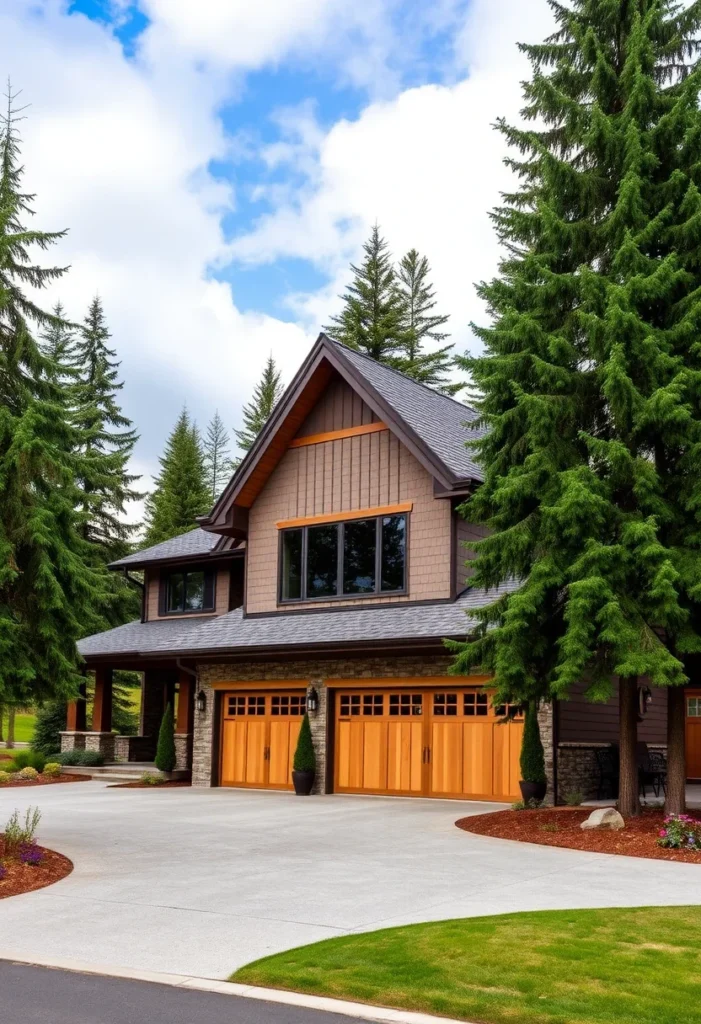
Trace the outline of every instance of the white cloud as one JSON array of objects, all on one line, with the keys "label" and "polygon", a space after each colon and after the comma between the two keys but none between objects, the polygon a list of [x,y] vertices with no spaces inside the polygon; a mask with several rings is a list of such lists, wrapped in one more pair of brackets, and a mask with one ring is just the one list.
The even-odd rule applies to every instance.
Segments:
[{"label": "white cloud", "polygon": [[503,165],[504,139],[491,127],[498,116],[516,119],[521,102],[519,83],[527,72],[527,62],[514,45],[518,39],[539,40],[551,29],[550,9],[540,0],[500,0],[475,0],[464,28],[456,41],[456,61],[469,69],[469,76],[451,86],[429,85],[405,91],[392,100],[370,104],[355,122],[341,121],[320,138],[307,126],[308,111],[303,111],[295,145],[276,149],[276,156],[288,159],[294,171],[307,171],[306,183],[231,248],[235,258],[250,264],[272,262],[283,256],[309,259],[334,277],[331,284],[315,294],[290,296],[293,306],[307,323],[325,322],[348,275],[348,261],[358,257],[362,242],[376,218],[397,256],[414,246],[429,256],[442,310],[450,311],[453,336],[462,349],[469,339],[468,321],[484,317],[473,284],[494,273],[499,252],[489,215],[502,190],[514,184]]}]

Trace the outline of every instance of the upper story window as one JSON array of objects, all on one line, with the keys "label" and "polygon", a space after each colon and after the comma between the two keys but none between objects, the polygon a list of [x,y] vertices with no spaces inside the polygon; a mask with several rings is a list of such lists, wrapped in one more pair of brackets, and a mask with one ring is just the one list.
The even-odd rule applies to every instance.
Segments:
[{"label": "upper story window", "polygon": [[407,515],[389,515],[329,524],[281,530],[280,554],[280,598],[282,602],[401,593],[406,590],[406,543]]},{"label": "upper story window", "polygon": [[164,607],[164,614],[180,614],[215,611],[214,574],[211,570],[193,569],[175,571],[168,573],[165,580]]}]

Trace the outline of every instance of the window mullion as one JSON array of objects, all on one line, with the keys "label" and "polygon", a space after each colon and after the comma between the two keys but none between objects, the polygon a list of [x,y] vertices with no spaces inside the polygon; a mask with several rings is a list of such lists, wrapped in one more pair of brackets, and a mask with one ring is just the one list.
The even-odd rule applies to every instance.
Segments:
[{"label": "window mullion", "polygon": [[375,588],[374,592],[376,595],[381,593],[381,579],[382,557],[382,518],[377,516],[376,523],[376,540],[375,563]]},{"label": "window mullion", "polygon": [[343,554],[345,538],[344,533],[344,523],[339,523],[337,529],[337,580],[336,597],[343,596]]},{"label": "window mullion", "polygon": [[300,589],[303,601],[307,599],[307,546],[308,528],[304,526],[302,533],[302,572],[301,587]]}]

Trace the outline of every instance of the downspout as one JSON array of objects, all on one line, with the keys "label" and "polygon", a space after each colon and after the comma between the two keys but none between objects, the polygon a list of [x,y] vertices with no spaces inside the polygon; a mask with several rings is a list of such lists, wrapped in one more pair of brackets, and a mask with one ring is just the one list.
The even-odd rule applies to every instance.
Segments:
[{"label": "downspout", "polygon": [[176,666],[178,669],[192,676],[197,681],[197,674],[196,670],[191,669],[184,665],[181,658],[177,657],[175,660]]}]

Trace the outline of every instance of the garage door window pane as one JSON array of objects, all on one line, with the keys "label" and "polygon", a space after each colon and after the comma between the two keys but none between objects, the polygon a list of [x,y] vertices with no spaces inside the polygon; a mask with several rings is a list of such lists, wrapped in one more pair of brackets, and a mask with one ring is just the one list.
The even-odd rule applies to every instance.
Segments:
[{"label": "garage door window pane", "polygon": [[286,530],[282,536],[282,600],[297,600],[301,598],[302,568],[302,542],[303,530]]},{"label": "garage door window pane", "polygon": [[375,588],[376,543],[377,519],[350,521],[343,526],[344,542],[343,563],[344,569],[343,594],[373,593]]},{"label": "garage door window pane", "polygon": [[338,528],[335,524],[309,528],[307,534],[307,598],[331,597],[337,595],[338,559]]},{"label": "garage door window pane", "polygon": [[381,592],[403,591],[405,587],[406,535],[406,516],[390,516],[382,519],[381,583]]}]

